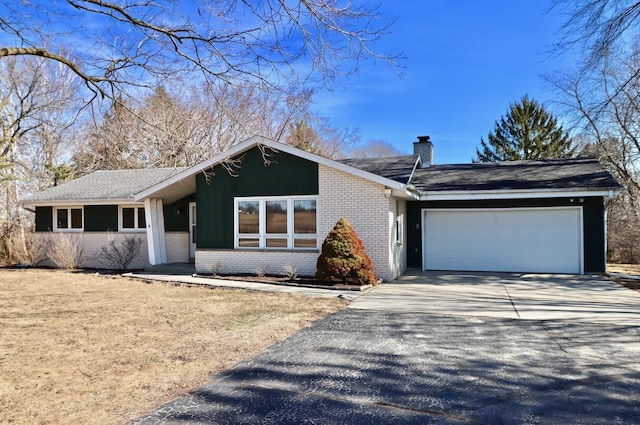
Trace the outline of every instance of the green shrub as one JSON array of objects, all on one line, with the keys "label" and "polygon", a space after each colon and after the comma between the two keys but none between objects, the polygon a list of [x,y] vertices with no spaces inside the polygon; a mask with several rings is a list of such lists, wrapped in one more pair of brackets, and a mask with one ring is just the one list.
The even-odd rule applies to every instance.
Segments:
[{"label": "green shrub", "polygon": [[344,284],[371,285],[377,284],[377,279],[374,274],[371,259],[365,254],[363,244],[350,224],[345,218],[341,218],[323,242],[321,254],[318,259],[316,278],[327,281],[337,281]]}]

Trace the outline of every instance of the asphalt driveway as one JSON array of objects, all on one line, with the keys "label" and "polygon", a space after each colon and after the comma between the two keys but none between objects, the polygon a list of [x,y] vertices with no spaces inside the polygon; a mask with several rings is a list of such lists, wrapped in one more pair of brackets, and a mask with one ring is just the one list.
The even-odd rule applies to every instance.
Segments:
[{"label": "asphalt driveway", "polygon": [[[439,273],[443,293],[428,287],[430,283],[407,277],[411,282],[385,285],[359,298],[349,308],[328,317],[297,333],[258,356],[212,378],[210,383],[189,395],[162,406],[150,415],[132,422],[136,424],[169,423],[352,424],[636,424],[640,417],[640,326],[636,308],[627,313],[627,307],[640,304],[640,294],[594,279],[580,278],[556,281],[566,287],[552,287],[553,280],[540,281],[537,289],[521,288],[524,293],[515,297],[521,277],[514,277],[513,287],[500,275],[484,275],[484,283],[495,286],[495,295],[482,288],[480,280]],[[582,307],[574,317],[567,317],[569,308],[556,293],[572,294],[574,305]],[[477,291],[473,297],[458,288],[446,288],[445,282],[462,286],[468,279]],[[522,317],[527,314],[554,314],[552,318],[542,320]],[[424,293],[404,294],[410,285],[421,285]],[[496,295],[505,284],[510,295],[505,300]],[[429,302],[431,296],[438,308],[426,308],[417,301]],[[381,300],[385,298],[397,308],[390,308]],[[593,299],[589,287],[601,297]]]}]

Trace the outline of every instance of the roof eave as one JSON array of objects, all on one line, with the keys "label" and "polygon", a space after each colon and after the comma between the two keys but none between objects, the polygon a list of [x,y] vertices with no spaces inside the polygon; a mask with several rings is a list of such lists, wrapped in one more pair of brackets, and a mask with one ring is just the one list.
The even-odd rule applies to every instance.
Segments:
[{"label": "roof eave", "polygon": [[419,199],[423,201],[467,200],[511,199],[540,198],[593,197],[608,197],[610,198],[619,194],[619,188],[577,188],[575,189],[531,189],[509,190],[458,191],[421,191]]},{"label": "roof eave", "polygon": [[419,200],[420,196],[416,191],[405,185],[402,186],[404,186],[402,190],[395,189],[391,189],[391,193],[394,197],[402,199],[411,201],[414,200]]},{"label": "roof eave", "polygon": [[24,200],[19,203],[24,207],[54,206],[97,205],[111,205],[134,204],[140,203],[139,201],[135,201],[132,197],[128,198],[115,198],[93,199],[79,199],[57,200]]}]

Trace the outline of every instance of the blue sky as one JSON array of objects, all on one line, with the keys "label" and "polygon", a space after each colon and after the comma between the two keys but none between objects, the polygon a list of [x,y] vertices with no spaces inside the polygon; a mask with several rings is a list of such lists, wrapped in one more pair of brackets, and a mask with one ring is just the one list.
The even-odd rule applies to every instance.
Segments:
[{"label": "blue sky", "polygon": [[559,39],[559,30],[565,19],[558,10],[549,10],[551,0],[496,0],[486,1],[464,0],[431,0],[427,1],[387,0],[379,9],[384,15],[398,17],[391,33],[376,47],[391,53],[404,53],[405,76],[401,78],[385,63],[366,63],[357,74],[335,90],[317,92],[315,109],[339,127],[359,128],[363,142],[376,139],[386,140],[405,153],[410,153],[417,135],[431,135],[436,163],[468,163],[475,154],[475,149],[501,116],[505,114],[510,104],[527,94],[555,111],[553,99],[557,96],[542,77],[576,65],[571,58],[551,55],[550,50]]}]

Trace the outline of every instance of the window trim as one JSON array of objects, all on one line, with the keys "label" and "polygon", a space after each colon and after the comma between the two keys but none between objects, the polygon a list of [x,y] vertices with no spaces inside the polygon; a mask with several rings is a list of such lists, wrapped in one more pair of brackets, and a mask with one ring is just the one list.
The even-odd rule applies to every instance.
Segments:
[{"label": "window trim", "polygon": [[399,202],[396,198],[396,210],[395,217],[396,215],[395,226],[395,243],[399,246],[403,245],[404,241],[404,211],[401,215],[399,206]]},{"label": "window trim", "polygon": [[[53,207],[53,232],[84,232],[84,207],[80,205],[73,205],[71,206],[59,206]],[[81,212],[81,228],[72,228],[72,217],[71,210],[80,208]],[[58,210],[67,210],[67,228],[58,228]]]},{"label": "window trim", "polygon": [[[282,250],[311,251],[318,250],[318,224],[319,220],[318,207],[318,195],[290,195],[288,196],[272,196],[250,197],[234,197],[234,249],[245,250]],[[295,212],[294,208],[295,202],[303,200],[311,200],[316,201],[316,234],[302,234],[294,233],[294,218]],[[287,233],[276,233],[270,234],[266,233],[266,202],[272,202],[275,201],[286,201],[287,205]],[[239,233],[239,202],[257,202],[259,214],[258,233]],[[302,239],[315,240],[315,247],[294,247],[295,239]],[[287,247],[267,247],[266,244],[267,239],[278,239],[287,241]],[[258,247],[248,247],[240,246],[240,239],[258,239]]]},{"label": "window trim", "polygon": [[395,243],[399,246],[403,245],[404,239],[404,224],[403,215],[401,215],[397,217],[395,221],[396,233]]},{"label": "window trim", "polygon": [[[142,228],[139,227],[139,208],[145,209],[143,204],[123,204],[118,206],[118,232],[146,232],[146,226]],[[123,208],[134,208],[134,228],[123,228]]]}]

